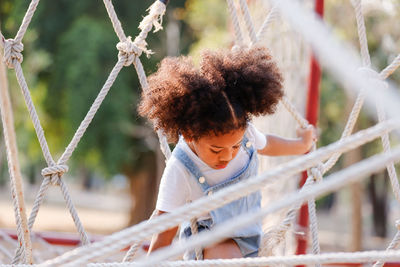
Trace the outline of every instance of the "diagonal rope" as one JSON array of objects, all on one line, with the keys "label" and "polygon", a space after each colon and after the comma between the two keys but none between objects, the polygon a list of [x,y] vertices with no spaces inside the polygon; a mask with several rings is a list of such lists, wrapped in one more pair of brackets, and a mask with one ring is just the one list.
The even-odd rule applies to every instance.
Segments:
[{"label": "diagonal rope", "polygon": [[119,249],[123,248],[132,242],[137,242],[145,239],[152,235],[166,230],[192,218],[208,212],[234,200],[256,191],[262,186],[271,181],[277,179],[285,179],[291,175],[302,171],[313,166],[319,162],[325,159],[338,150],[344,152],[370,141],[378,137],[384,132],[399,127],[399,121],[386,121],[368,129],[360,131],[340,142],[336,142],[311,153],[295,159],[245,181],[222,190],[206,198],[201,198],[180,208],[173,212],[158,216],[153,219],[136,225],[109,236],[98,242],[93,243],[88,246],[75,249],[61,256],[45,262],[43,266],[50,265],[58,265],[67,263],[73,260],[74,263],[81,264],[94,258]]},{"label": "diagonal rope", "polygon": [[[162,29],[162,18],[166,10],[166,4],[160,0],[153,3],[148,10],[149,14],[143,19],[139,26],[141,31],[134,41],[131,41],[130,37],[127,38],[113,6],[111,0],[103,0],[115,31],[120,41],[120,42],[117,46],[124,42],[128,46],[134,47],[137,50],[135,55],[129,55],[134,57],[130,59],[129,64],[124,64],[127,66],[133,63],[141,85],[144,91],[148,90],[147,76],[146,75],[140,60],[141,51],[144,51],[148,55],[152,53],[150,50],[147,50],[147,44],[145,40],[148,34],[154,26],[154,33]],[[157,133],[159,140],[161,150],[167,159],[169,159],[171,155],[171,151],[168,145],[168,142],[166,137],[160,129]],[[131,246],[123,260],[124,262],[133,260],[139,247],[141,246],[141,242],[131,245]]]},{"label": "diagonal rope", "polygon": [[381,71],[380,75],[382,79],[385,79],[389,77],[400,65],[400,53],[385,69]]},{"label": "diagonal rope", "polygon": [[[45,168],[42,172],[44,176],[50,178],[44,180],[42,184],[29,220],[29,228],[31,228],[38,212],[39,207],[43,200],[45,192],[49,185],[48,179],[59,184],[68,208],[71,214],[80,235],[83,244],[88,244],[89,240],[85,232],[73,205],[66,186],[61,179],[62,174],[69,168],[64,163],[69,159],[105,97],[123,66],[133,62],[134,53],[140,55],[141,50],[131,44],[130,39],[126,38],[118,19],[112,16],[115,12],[110,1],[105,1],[106,7],[118,36],[123,43],[118,47],[120,51],[118,63],[111,73],[100,93],[92,105],[88,113],[83,121],[63,154],[56,165],[50,153],[39,118],[36,111],[20,65],[22,61],[22,53],[23,47],[21,41],[33,16],[39,1],[32,1],[24,17],[23,21],[15,39],[5,40],[1,34],[1,44],[5,51],[6,61],[10,67],[15,68],[18,82],[21,88],[31,118],[42,150],[46,161],[49,167]],[[143,29],[138,39],[141,44],[145,43],[144,39],[154,24],[157,30],[161,28],[157,21],[152,21],[148,19],[146,23],[140,25]],[[151,15],[159,20],[162,15],[165,11],[165,5],[158,1],[150,8]],[[161,15],[155,15],[156,12],[161,12]],[[147,22],[151,23],[150,28]],[[161,9],[164,5],[164,11]],[[21,249],[18,253],[21,254]]]},{"label": "diagonal rope", "polygon": [[[386,251],[389,251],[394,250],[399,248],[400,240],[400,221],[396,221],[397,232],[387,248]],[[381,267],[384,265],[385,261],[378,261],[372,266],[375,267]]]},{"label": "diagonal rope", "polygon": [[[312,241],[313,253],[317,254],[320,252],[320,248],[318,238],[318,228],[316,212],[315,207],[315,200],[312,199],[308,201],[308,206],[310,217],[310,225],[312,237]],[[251,19],[247,4],[245,0],[240,0],[241,8],[251,41],[250,46],[257,43],[258,40],[255,31],[254,25]],[[283,104],[287,109],[300,124],[302,127],[306,127],[309,123],[304,118],[297,110],[291,102],[285,97],[281,100]],[[267,18],[267,22],[272,15],[278,9],[274,6],[268,14],[272,14],[268,17]],[[263,238],[263,241],[261,247],[266,247],[270,241],[266,238]],[[286,233],[283,231],[276,232],[283,235]],[[262,27],[261,31],[266,31],[266,29]],[[286,226],[282,229],[288,229]],[[283,240],[283,237],[278,240]],[[264,248],[260,250],[265,251]],[[273,236],[278,237],[276,234]],[[314,151],[315,149],[315,143],[314,145]]]},{"label": "diagonal rope", "polygon": [[[351,0],[355,10],[359,36],[360,41],[361,53],[362,58],[364,67],[370,67],[371,63],[366,35],[364,17],[363,17],[361,0]],[[398,180],[393,161],[386,166],[388,172],[395,198],[400,202],[400,189]],[[387,75],[388,71],[382,72],[381,71],[381,75],[370,69],[370,73],[369,77],[378,86],[377,90],[385,90],[386,84],[381,80],[383,77]],[[376,102],[376,106],[378,117],[379,122],[386,120],[385,112],[383,107],[383,103],[382,99],[378,95]],[[389,139],[389,135],[386,133],[381,136],[384,153],[389,154],[391,153],[390,143]],[[394,238],[388,248],[388,250],[394,247],[397,247],[399,242],[400,242],[400,238]],[[381,267],[385,262],[378,262],[373,266],[377,267]],[[391,70],[392,66],[388,69]]]},{"label": "diagonal rope", "polygon": [[391,155],[385,153],[371,157],[348,168],[331,175],[326,179],[320,183],[314,185],[307,190],[302,192],[295,192],[285,196],[279,201],[267,208],[258,210],[239,217],[232,221],[228,221],[220,225],[216,225],[214,229],[197,235],[166,248],[155,252],[147,258],[137,262],[143,266],[152,266],[169,258],[179,255],[187,249],[192,249],[197,246],[207,246],[231,236],[234,231],[261,219],[267,215],[292,205],[298,202],[303,202],[314,197],[321,196],[336,190],[352,182],[358,181],[368,176],[370,173],[383,168],[384,165],[391,161],[396,161],[400,160],[400,148],[396,148]]},{"label": "diagonal rope", "polygon": [[268,28],[272,22],[276,20],[279,15],[279,14],[277,11],[277,10],[276,6],[273,6],[271,10],[268,14],[261,27],[257,33],[256,38],[259,41],[263,39],[264,39],[265,36]]},{"label": "diagonal rope", "polygon": [[34,14],[36,10],[36,8],[39,2],[39,0],[32,0],[24,17],[20,27],[16,35],[15,40],[18,44],[19,43],[21,42],[23,38]]}]

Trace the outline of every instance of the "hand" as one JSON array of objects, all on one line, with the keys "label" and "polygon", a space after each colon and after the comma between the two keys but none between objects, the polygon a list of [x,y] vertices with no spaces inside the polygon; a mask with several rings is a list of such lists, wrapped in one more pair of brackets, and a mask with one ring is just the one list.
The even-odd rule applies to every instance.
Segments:
[{"label": "hand", "polygon": [[296,133],[297,135],[300,139],[300,141],[304,147],[305,150],[304,153],[309,151],[313,143],[317,141],[317,135],[315,127],[313,125],[309,125],[305,128],[297,128]]}]

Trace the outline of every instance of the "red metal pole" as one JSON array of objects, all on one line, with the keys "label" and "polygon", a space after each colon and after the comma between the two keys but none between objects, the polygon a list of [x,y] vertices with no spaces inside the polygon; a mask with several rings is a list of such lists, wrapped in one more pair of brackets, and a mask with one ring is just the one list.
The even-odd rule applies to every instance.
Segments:
[{"label": "red metal pole", "polygon": [[[310,124],[316,126],[317,122],[319,107],[319,87],[321,74],[321,70],[319,65],[314,56],[315,55],[311,55],[310,70],[308,86],[308,93],[306,111],[306,118]],[[298,225],[303,229],[308,229],[308,205],[306,204],[301,207],[299,216]],[[306,254],[307,246],[307,234],[303,236],[297,235],[297,246],[296,255]],[[324,0],[315,0],[315,12],[323,18]],[[303,171],[299,187],[303,186],[307,178],[307,173]],[[303,264],[298,266],[304,266]]]}]

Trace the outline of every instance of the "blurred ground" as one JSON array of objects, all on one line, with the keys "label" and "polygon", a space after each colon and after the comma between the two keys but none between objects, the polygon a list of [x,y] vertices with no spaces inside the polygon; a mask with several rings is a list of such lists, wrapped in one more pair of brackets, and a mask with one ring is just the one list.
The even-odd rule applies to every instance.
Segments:
[{"label": "blurred ground", "polygon": [[[93,192],[83,191],[80,187],[68,185],[71,198],[81,220],[83,225],[87,232],[97,234],[109,234],[127,227],[129,213],[130,201],[128,193],[122,191],[100,192],[102,191]],[[36,220],[34,226],[34,231],[46,231],[77,232],[59,188],[53,187],[47,191],[44,203],[41,206]],[[10,191],[5,187],[0,190],[0,228],[8,228],[15,229],[15,220]],[[32,187],[25,190],[25,199],[28,212],[32,209],[35,194],[39,191],[37,187]]]}]

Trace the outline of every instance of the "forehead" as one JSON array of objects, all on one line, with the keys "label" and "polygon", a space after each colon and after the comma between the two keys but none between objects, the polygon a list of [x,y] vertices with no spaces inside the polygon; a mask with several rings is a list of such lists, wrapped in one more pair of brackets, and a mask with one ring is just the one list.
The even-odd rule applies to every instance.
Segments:
[{"label": "forehead", "polygon": [[243,138],[245,131],[245,129],[241,129],[233,131],[225,134],[216,135],[212,134],[205,136],[199,139],[199,143],[201,143],[204,145],[216,146],[221,147],[228,147],[233,146],[241,142]]}]

